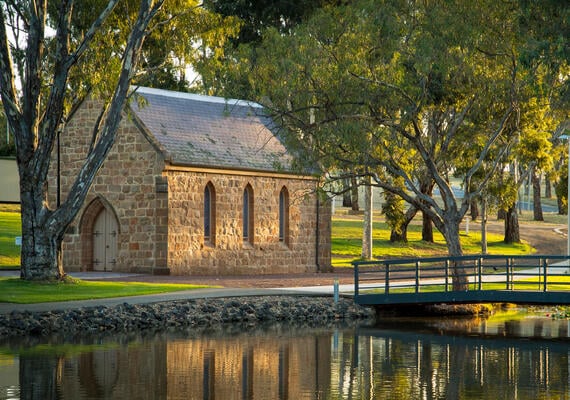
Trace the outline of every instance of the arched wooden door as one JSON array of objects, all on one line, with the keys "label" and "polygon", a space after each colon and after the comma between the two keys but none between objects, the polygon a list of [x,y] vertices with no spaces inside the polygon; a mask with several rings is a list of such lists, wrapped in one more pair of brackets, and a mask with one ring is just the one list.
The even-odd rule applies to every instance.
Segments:
[{"label": "arched wooden door", "polygon": [[103,208],[96,218],[93,230],[93,270],[98,271],[112,271],[116,265],[117,251],[118,227],[117,221],[113,213],[104,208]]}]

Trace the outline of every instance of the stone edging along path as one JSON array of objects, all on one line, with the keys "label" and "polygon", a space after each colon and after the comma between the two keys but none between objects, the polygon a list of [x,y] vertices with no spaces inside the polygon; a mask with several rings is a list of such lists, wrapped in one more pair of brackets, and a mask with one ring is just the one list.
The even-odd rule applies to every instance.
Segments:
[{"label": "stone edging along path", "polygon": [[61,335],[70,336],[108,333],[110,334],[197,327],[205,327],[226,324],[245,324],[253,326],[263,323],[282,322],[291,322],[318,325],[338,321],[373,321],[375,317],[375,309],[356,305],[351,298],[340,298],[337,304],[331,296],[309,296],[281,295],[279,296],[256,296],[246,297],[190,299],[151,303],[131,304],[127,302],[110,306],[105,305],[46,311],[14,311],[0,315],[0,339],[6,339],[18,336],[38,336]]}]

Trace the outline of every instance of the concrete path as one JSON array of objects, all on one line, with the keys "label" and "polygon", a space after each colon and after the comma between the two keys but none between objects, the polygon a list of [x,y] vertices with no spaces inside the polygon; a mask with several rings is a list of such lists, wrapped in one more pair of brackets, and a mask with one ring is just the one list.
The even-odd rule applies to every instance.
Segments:
[{"label": "concrete path", "polygon": [[[44,312],[48,311],[65,310],[87,307],[105,306],[110,307],[125,303],[134,304],[141,304],[190,299],[259,296],[292,295],[304,295],[313,296],[334,294],[334,286],[317,286],[282,288],[208,288],[148,295],[86,300],[59,302],[28,304],[0,303],[0,315],[16,311]],[[69,273],[70,276],[84,280],[101,280],[137,276],[137,274],[133,274],[85,272],[86,273]],[[354,285],[339,285],[339,293],[346,295],[354,290]],[[19,277],[19,271],[0,271],[0,277]]]}]

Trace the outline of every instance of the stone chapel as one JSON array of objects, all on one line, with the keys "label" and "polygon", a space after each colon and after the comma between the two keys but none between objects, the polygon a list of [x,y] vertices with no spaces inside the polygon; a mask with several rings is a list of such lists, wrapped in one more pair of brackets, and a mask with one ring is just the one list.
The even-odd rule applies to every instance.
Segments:
[{"label": "stone chapel", "polygon": [[[141,87],[137,89],[138,100],[132,101],[125,111],[114,145],[94,181],[87,198],[75,221],[66,234],[63,247],[64,264],[67,271],[103,271],[182,275],[236,275],[297,273],[327,271],[331,267],[330,244],[331,216],[330,203],[321,200],[316,193],[317,181],[314,175],[293,172],[292,157],[276,134],[272,120],[266,116],[261,105],[249,102]],[[75,178],[89,147],[93,127],[100,112],[101,103],[86,100],[74,113],[60,139],[60,191],[62,199]],[[50,175],[50,194],[55,198],[57,162],[54,158]]]}]

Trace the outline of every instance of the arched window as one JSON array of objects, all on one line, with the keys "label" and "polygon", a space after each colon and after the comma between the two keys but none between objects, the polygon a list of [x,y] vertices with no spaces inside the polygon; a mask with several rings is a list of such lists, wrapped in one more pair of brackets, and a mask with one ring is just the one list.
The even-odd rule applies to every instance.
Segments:
[{"label": "arched window", "polygon": [[214,245],[215,240],[215,194],[214,187],[210,181],[206,186],[204,192],[204,242],[211,245]]},{"label": "arched window", "polygon": [[279,197],[279,241],[288,244],[289,242],[289,195],[286,187],[283,187],[280,192]]},{"label": "arched window", "polygon": [[243,241],[253,244],[254,232],[253,228],[254,224],[253,197],[253,191],[252,186],[248,184],[245,188],[243,194],[242,228],[243,236]]}]

